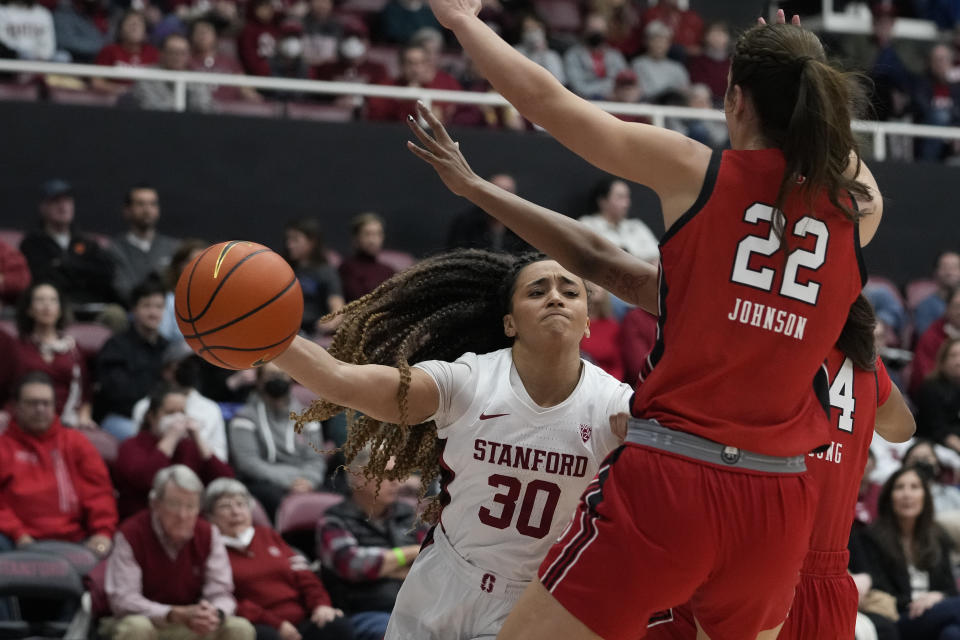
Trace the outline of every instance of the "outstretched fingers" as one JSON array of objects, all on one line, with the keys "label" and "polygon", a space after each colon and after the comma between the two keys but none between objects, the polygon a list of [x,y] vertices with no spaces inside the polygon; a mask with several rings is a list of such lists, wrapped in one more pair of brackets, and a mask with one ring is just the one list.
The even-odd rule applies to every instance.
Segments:
[{"label": "outstretched fingers", "polygon": [[416,107],[418,115],[427,123],[439,143],[445,145],[456,146],[441,122],[431,110],[427,108],[423,102],[417,101]]}]

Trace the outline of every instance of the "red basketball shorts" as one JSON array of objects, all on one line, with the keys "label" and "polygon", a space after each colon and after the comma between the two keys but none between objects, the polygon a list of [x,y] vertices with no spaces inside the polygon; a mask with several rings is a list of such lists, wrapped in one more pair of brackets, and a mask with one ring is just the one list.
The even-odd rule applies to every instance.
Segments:
[{"label": "red basketball shorts", "polygon": [[778,640],[805,640],[810,638],[835,639],[848,639],[854,637],[859,597],[855,583],[847,572],[848,552],[844,550],[839,552],[824,552],[810,551],[804,563],[793,606],[779,635]]},{"label": "red basketball shorts", "polygon": [[810,535],[816,504],[815,485],[802,473],[769,473],[727,468],[628,443],[611,453],[585,491],[572,521],[542,563],[539,574],[541,582],[568,611],[606,640],[633,640],[645,636],[650,615],[689,601],[694,615],[712,640],[743,640],[782,623],[790,608]]}]

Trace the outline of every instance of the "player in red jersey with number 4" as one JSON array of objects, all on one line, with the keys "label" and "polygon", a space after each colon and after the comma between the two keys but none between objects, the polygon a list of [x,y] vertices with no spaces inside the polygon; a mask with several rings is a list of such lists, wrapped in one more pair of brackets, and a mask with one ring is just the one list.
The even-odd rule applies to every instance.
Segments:
[{"label": "player in red jersey with number 4", "polygon": [[[637,638],[651,614],[688,599],[706,638],[775,638],[789,609],[813,525],[817,491],[804,472],[805,454],[831,442],[829,422],[819,400],[828,392],[820,366],[837,339],[865,277],[858,250],[876,231],[881,205],[872,176],[860,162],[850,124],[850,105],[860,89],[855,79],[830,67],[817,37],[794,24],[763,25],[747,31],[736,44],[725,108],[733,150],[716,152],[673,131],[621,121],[563,88],[554,78],[516,52],[476,17],[480,0],[430,0],[435,14],[456,36],[480,71],[521,113],[600,169],[649,186],[660,198],[667,231],[661,242],[659,336],[636,394],[626,444],[612,454],[583,497],[571,525],[541,565],[539,580],[529,587],[499,634],[503,639]],[[564,253],[559,237],[576,233],[574,223],[515,211],[509,205],[505,213],[489,212],[572,270],[627,300],[636,301],[650,275],[625,256],[596,243],[579,255]],[[434,140],[410,121],[424,148],[409,143],[413,153],[434,165],[450,188],[484,208],[495,206],[496,197],[485,181],[464,176],[457,146],[422,107],[418,113],[436,130]]]},{"label": "player in red jersey with number 4", "polygon": [[[854,363],[868,361],[874,350],[869,338],[875,320],[869,303],[861,296],[855,304],[836,348],[832,350],[825,364],[830,383],[831,422],[834,428],[832,441],[828,450],[808,455],[808,472],[821,490],[814,527],[792,608],[778,638],[782,640],[837,639],[854,638],[859,596],[857,588],[847,570],[849,554],[847,548],[858,492],[874,431],[890,442],[904,442],[913,435],[915,425],[913,417],[897,388],[893,385],[881,360],[877,358],[871,371]],[[654,618],[647,636],[648,640],[695,640],[697,633],[689,606],[684,605]]]}]

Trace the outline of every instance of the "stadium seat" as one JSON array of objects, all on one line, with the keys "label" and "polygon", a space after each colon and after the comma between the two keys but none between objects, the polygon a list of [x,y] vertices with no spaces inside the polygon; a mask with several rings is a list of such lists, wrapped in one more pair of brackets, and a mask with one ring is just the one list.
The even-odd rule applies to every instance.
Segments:
[{"label": "stadium seat", "polygon": [[331,122],[348,122],[352,120],[354,111],[353,107],[345,107],[334,105],[312,104],[290,102],[287,106],[286,116],[291,119]]},{"label": "stadium seat", "polygon": [[904,304],[904,299],[900,290],[892,280],[882,276],[870,275],[867,281],[866,286],[886,289],[889,292],[902,304]]},{"label": "stadium seat", "polygon": [[66,333],[74,338],[82,354],[89,359],[97,355],[107,340],[111,337],[112,333],[109,328],[97,323],[77,322],[69,325],[66,329]]},{"label": "stadium seat", "polygon": [[20,243],[24,235],[23,231],[16,229],[0,229],[0,241],[1,241],[15,248],[19,248]]},{"label": "stadium seat", "polygon": [[92,571],[99,561],[96,555],[86,547],[80,544],[57,540],[41,540],[30,545],[26,550],[32,552],[49,554],[66,560],[81,578]]},{"label": "stadium seat", "polygon": [[118,96],[91,90],[79,90],[56,88],[51,88],[49,95],[51,101],[55,103],[90,106],[112,107],[117,104]]},{"label": "stadium seat", "polygon": [[310,492],[288,495],[280,505],[276,515],[276,529],[288,544],[302,552],[313,560],[312,555],[315,551],[315,532],[317,524],[320,519],[329,508],[343,501],[343,496],[339,494],[326,492]]},{"label": "stadium seat", "polygon": [[394,269],[398,272],[402,271],[410,267],[416,262],[416,258],[411,254],[406,252],[390,250],[382,250],[377,257],[378,261]]},{"label": "stadium seat", "polygon": [[283,107],[282,103],[268,101],[262,102],[240,101],[215,101],[213,105],[213,112],[223,114],[255,117],[280,118],[283,112]]},{"label": "stadium seat", "polygon": [[268,528],[273,528],[273,526],[266,511],[260,502],[255,498],[253,498],[253,504],[251,509],[252,515],[252,523],[256,526],[262,526]]},{"label": "stadium seat", "polygon": [[96,449],[103,459],[108,468],[112,468],[116,461],[118,456],[119,442],[113,435],[102,429],[82,429],[81,431]]},{"label": "stadium seat", "polygon": [[[33,598],[75,602],[78,609],[84,590],[80,576],[67,559],[47,553],[28,550],[19,550],[0,554],[0,597]],[[54,623],[43,621],[23,621],[18,611],[14,611],[13,620],[0,621],[0,638],[62,637],[67,629],[69,623]]]},{"label": "stadium seat", "polygon": [[0,85],[0,101],[34,102],[38,100],[40,92],[38,86],[31,84],[8,84],[4,83]]},{"label": "stadium seat", "polygon": [[400,71],[399,57],[399,48],[393,46],[375,45],[370,48],[367,55],[367,59],[372,62],[376,62],[384,65],[389,75],[394,78],[398,76]]},{"label": "stadium seat", "polygon": [[534,4],[535,10],[543,19],[552,31],[577,32],[581,29],[581,14],[577,3],[570,0],[536,0]]},{"label": "stadium seat", "polygon": [[905,286],[907,307],[912,311],[925,299],[937,291],[938,287],[935,281],[931,279],[918,279],[910,282]]}]

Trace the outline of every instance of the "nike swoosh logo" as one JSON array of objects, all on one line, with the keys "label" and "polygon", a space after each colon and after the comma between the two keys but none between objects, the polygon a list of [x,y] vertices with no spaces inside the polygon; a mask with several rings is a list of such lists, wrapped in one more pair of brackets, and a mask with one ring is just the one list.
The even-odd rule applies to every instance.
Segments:
[{"label": "nike swoosh logo", "polygon": [[486,420],[490,419],[510,415],[506,413],[496,414],[485,414],[481,413],[479,417],[480,420]]}]

